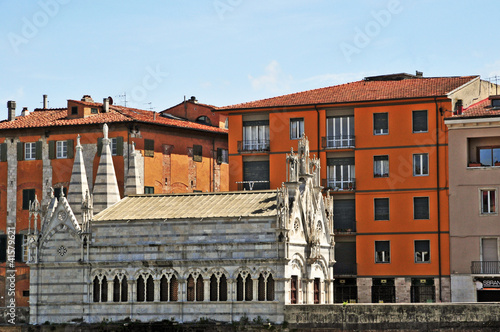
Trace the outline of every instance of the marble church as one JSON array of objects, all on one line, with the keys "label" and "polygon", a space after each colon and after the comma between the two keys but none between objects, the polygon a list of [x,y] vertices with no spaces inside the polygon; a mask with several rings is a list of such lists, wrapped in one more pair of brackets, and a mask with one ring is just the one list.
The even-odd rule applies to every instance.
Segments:
[{"label": "marble church", "polygon": [[246,315],[250,320],[259,317],[280,324],[284,319],[284,306],[296,304],[318,304],[333,303],[333,266],[334,262],[333,202],[331,197],[321,195],[319,160],[309,156],[309,144],[305,136],[300,140],[298,151],[287,154],[286,165],[287,181],[277,190],[201,193],[144,195],[141,191],[138,170],[139,152],[133,151],[127,179],[125,197],[120,199],[105,124],[103,132],[103,148],[92,194],[89,190],[80,141],[76,146],[72,177],[67,196],[54,197],[53,191],[49,192],[50,204],[42,207],[36,199],[30,206],[29,254],[30,278],[30,324],[41,324],[47,322],[94,322],[123,320],[156,321],[172,319],[178,322],[189,322],[204,318],[225,322],[238,321]]}]

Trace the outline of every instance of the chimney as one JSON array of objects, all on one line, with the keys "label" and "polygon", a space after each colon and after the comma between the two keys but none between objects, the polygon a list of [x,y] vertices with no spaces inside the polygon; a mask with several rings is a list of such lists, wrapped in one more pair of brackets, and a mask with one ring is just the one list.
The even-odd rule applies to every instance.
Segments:
[{"label": "chimney", "polygon": [[194,103],[198,102],[197,101],[195,96],[191,96],[190,101]]},{"label": "chimney", "polygon": [[81,100],[81,101],[86,102],[94,102],[90,95],[84,95]]},{"label": "chimney", "polygon": [[107,98],[103,98],[103,112],[105,113],[109,112],[109,99]]},{"label": "chimney", "polygon": [[7,102],[8,114],[8,121],[13,121],[15,120],[15,116],[16,102],[14,101],[9,101]]},{"label": "chimney", "polygon": [[48,107],[48,101],[47,96],[45,93],[43,96],[43,109],[47,109]]},{"label": "chimney", "polygon": [[21,116],[27,116],[29,114],[28,107],[23,107],[23,109],[21,113]]},{"label": "chimney", "polygon": [[423,77],[423,72],[421,71],[416,71],[416,77]]}]

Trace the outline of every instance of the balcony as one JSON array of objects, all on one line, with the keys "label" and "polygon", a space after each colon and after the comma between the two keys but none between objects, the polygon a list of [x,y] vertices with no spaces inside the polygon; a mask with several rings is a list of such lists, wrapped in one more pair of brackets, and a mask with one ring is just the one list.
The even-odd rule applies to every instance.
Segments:
[{"label": "balcony", "polygon": [[357,274],[357,265],[356,263],[352,263],[336,262],[334,265],[334,275],[335,277],[344,276],[342,277],[351,276],[356,276]]},{"label": "balcony", "polygon": [[325,149],[353,149],[355,146],[355,136],[351,135],[342,135],[340,136],[330,136],[322,137],[322,148]]},{"label": "balcony", "polygon": [[472,261],[471,264],[471,273],[474,274],[500,274],[500,261]]},{"label": "balcony", "polygon": [[348,179],[343,179],[339,180],[333,179],[322,179],[322,183],[323,187],[336,191],[354,191],[356,187],[356,185],[355,178],[352,178]]},{"label": "balcony", "polygon": [[270,140],[266,140],[263,139],[259,140],[248,140],[238,141],[237,148],[239,153],[264,152],[268,152],[270,149]]},{"label": "balcony", "polygon": [[348,221],[344,221],[336,222],[334,219],[334,234],[337,235],[355,235],[356,233],[356,221],[354,220]]}]

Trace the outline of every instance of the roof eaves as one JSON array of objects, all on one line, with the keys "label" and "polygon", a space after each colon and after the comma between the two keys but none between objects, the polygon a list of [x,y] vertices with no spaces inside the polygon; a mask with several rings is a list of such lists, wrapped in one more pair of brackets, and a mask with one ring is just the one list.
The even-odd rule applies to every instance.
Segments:
[{"label": "roof eaves", "polygon": [[462,89],[467,86],[480,79],[480,76],[478,75],[477,74],[474,78],[458,87],[451,91],[446,94],[446,97],[450,98],[450,96],[461,89]]}]

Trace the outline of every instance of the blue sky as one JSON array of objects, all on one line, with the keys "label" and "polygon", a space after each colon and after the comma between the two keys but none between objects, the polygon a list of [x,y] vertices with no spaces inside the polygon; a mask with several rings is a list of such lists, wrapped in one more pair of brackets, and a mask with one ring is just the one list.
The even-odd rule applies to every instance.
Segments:
[{"label": "blue sky", "polygon": [[467,1],[393,0],[336,1],[332,0],[218,0],[108,1],[52,0],[16,1],[0,0],[2,19],[0,26],[0,120],[7,117],[6,104],[8,100],[17,100],[17,115],[24,106],[30,110],[41,107],[42,95],[47,93],[50,107],[66,107],[66,99],[79,99],[87,93],[100,103],[107,96],[113,97],[116,104],[124,104],[122,95],[127,94],[127,106],[160,111],[181,102],[184,97],[196,96],[199,102],[222,106],[358,80],[366,76],[393,73],[423,71],[424,76],[454,76],[479,74],[484,78],[500,75],[500,44],[496,37],[498,11],[500,7],[498,0]]}]

